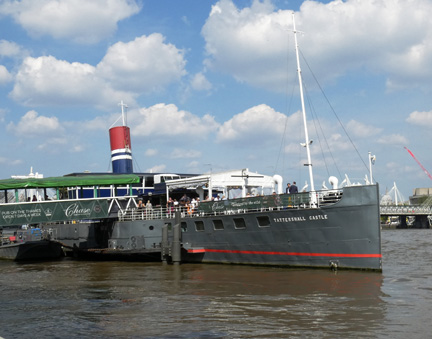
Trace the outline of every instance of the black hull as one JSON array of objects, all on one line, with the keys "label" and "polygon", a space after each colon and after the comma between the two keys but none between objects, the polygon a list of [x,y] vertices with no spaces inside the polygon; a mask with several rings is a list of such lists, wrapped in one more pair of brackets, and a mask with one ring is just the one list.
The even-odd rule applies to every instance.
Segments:
[{"label": "black hull", "polygon": [[[224,213],[205,217],[185,215],[180,221],[181,227],[181,262],[218,263],[327,268],[374,270],[380,271],[382,267],[381,244],[381,233],[378,198],[378,185],[344,187],[343,199],[334,204],[317,208],[290,208],[241,213]],[[73,240],[70,234],[70,229],[58,229],[58,238],[62,239],[62,233],[69,232],[68,241],[80,249],[79,257],[94,260],[133,260],[148,261],[142,251],[153,251],[152,258],[158,261],[159,254],[163,251],[165,257],[171,258],[171,247],[162,249],[162,227],[167,224],[169,229],[168,242],[171,246],[174,241],[173,234],[174,219],[160,219],[125,221],[114,221],[109,227],[100,225],[78,224],[74,225],[77,236]],[[98,246],[109,250],[87,251],[89,244],[97,243],[96,239],[106,239]],[[105,233],[101,236],[102,228]]]},{"label": "black hull", "polygon": [[[198,218],[193,224],[200,220],[204,223],[205,232],[189,232],[183,233],[182,241],[188,255],[181,259],[185,261],[260,264],[283,266],[324,267],[332,266],[342,268],[381,270],[381,242],[379,218],[379,210],[374,198],[376,186],[351,187],[344,191],[344,198],[338,203],[334,205],[317,209],[291,209],[261,212],[240,215],[208,218]],[[219,219],[228,226],[222,231],[216,231],[212,224],[214,219]],[[235,229],[234,218],[243,218],[246,229]],[[258,219],[269,219],[269,225],[260,226]]]},{"label": "black hull", "polygon": [[0,259],[5,259],[17,261],[23,261],[44,260],[57,259],[63,256],[63,253],[61,244],[53,241],[47,240],[41,240],[37,241],[30,241],[22,243],[18,243],[0,246]]}]

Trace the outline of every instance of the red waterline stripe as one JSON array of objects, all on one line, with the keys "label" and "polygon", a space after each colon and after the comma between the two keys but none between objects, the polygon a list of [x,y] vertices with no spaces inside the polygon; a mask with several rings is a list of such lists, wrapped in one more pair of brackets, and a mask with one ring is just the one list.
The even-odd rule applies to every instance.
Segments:
[{"label": "red waterline stripe", "polygon": [[230,250],[208,249],[189,249],[187,253],[203,253],[207,252],[220,253],[225,253],[248,254],[273,255],[299,256],[325,257],[345,257],[366,258],[382,258],[382,254],[358,254],[324,253],[314,253],[292,252],[281,252],[259,251],[252,251]]}]

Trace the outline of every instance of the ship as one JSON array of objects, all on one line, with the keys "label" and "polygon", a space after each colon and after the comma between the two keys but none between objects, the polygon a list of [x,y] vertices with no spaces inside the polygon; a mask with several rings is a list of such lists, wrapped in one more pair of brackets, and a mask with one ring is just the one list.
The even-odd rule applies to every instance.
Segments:
[{"label": "ship", "polygon": [[5,259],[17,261],[26,261],[49,260],[62,258],[63,254],[62,245],[54,240],[51,239],[51,235],[43,231],[39,228],[22,228],[20,229],[0,229],[0,259]]},{"label": "ship", "polygon": [[[311,190],[292,193],[284,191],[282,176],[277,175],[269,176],[244,168],[216,173],[188,175],[175,173],[133,173],[130,128],[124,124],[110,129],[111,156],[113,173],[74,173],[51,180],[41,179],[34,183],[35,187],[56,189],[55,197],[49,201],[40,202],[38,206],[39,214],[32,220],[52,229],[69,254],[77,258],[91,260],[127,260],[156,261],[176,264],[185,263],[215,263],[339,269],[352,269],[382,271],[381,236],[378,183],[367,182],[363,184],[350,185],[348,179],[341,185],[335,177],[330,177],[331,189],[316,190],[314,185],[310,147],[311,141],[308,136],[295,25],[294,32],[300,93],[305,133],[305,141],[303,145],[306,150]],[[7,204],[0,204],[1,211],[8,208]],[[57,211],[47,217],[47,211]],[[126,106],[122,103],[122,117]]]}]

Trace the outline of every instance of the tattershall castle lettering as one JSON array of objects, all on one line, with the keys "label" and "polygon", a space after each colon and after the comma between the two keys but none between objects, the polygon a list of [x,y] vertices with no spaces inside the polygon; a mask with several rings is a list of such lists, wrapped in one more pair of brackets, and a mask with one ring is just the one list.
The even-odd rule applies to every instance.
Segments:
[{"label": "tattershall castle lettering", "polygon": [[278,223],[289,222],[300,222],[310,220],[312,221],[317,220],[327,220],[328,218],[329,217],[325,214],[318,214],[316,215],[311,215],[308,217],[302,216],[290,217],[274,218],[274,222]]}]

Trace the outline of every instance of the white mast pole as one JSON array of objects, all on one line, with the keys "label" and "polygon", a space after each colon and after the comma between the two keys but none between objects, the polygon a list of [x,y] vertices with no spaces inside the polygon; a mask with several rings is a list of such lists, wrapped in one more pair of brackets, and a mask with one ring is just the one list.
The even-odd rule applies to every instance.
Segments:
[{"label": "white mast pole", "polygon": [[128,106],[122,102],[124,101],[122,99],[121,102],[118,104],[121,106],[122,114],[122,118],[123,126],[127,126],[126,125],[125,115],[124,108],[128,108]]},{"label": "white mast pole", "polygon": [[304,100],[302,81],[301,70],[300,64],[298,47],[297,38],[297,33],[295,23],[294,12],[293,15],[293,28],[295,43],[295,47],[297,63],[297,70],[299,82],[300,93],[302,109],[303,119],[305,134],[305,144],[307,155],[307,159],[308,163],[304,165],[309,167],[309,174],[311,185],[311,202],[314,206],[316,203],[316,197],[314,185],[312,166],[311,158],[310,153],[310,145],[311,141],[309,139],[307,125],[306,114]]}]

